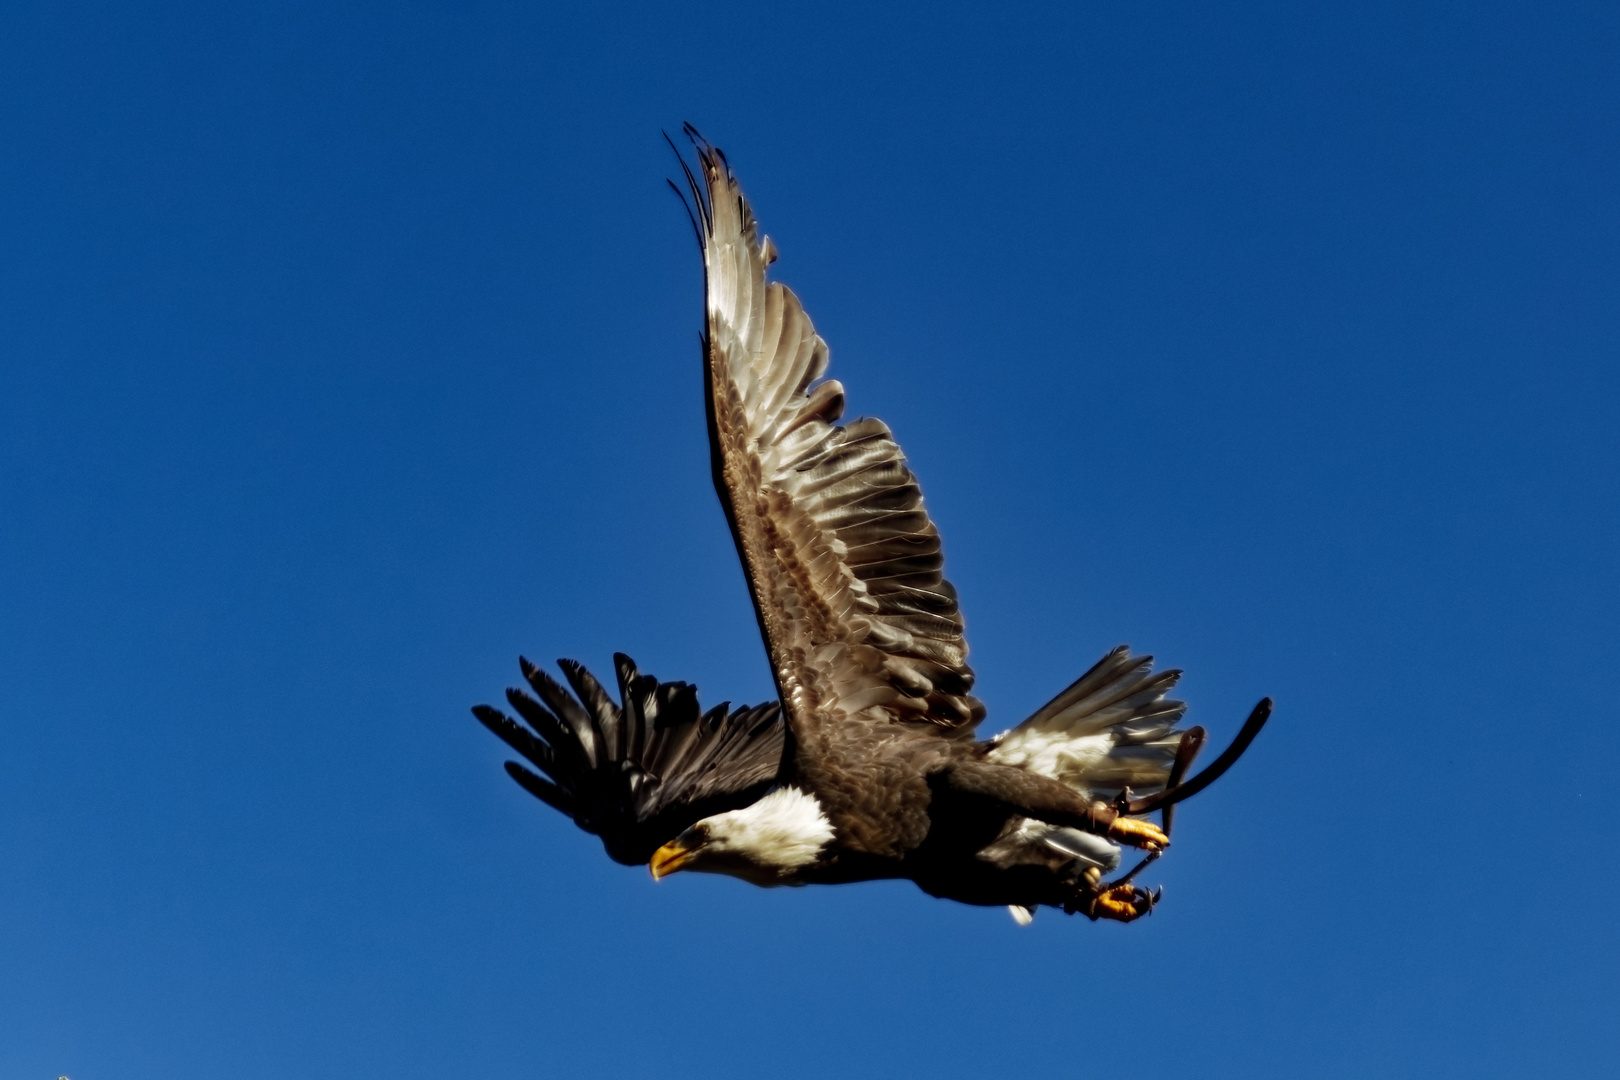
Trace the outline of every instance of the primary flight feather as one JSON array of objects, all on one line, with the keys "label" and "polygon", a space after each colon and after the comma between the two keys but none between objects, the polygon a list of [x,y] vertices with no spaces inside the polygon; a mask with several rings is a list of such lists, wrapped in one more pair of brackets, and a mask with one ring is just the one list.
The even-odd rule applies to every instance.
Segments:
[{"label": "primary flight feather", "polygon": [[[941,541],[903,454],[884,423],[867,417],[843,424],[844,388],[826,374],[829,352],[794,293],[766,275],[775,255],[723,154],[690,128],[697,172],[683,164],[705,268],[704,382],[713,479],[745,571],[780,700],[750,709],[700,711],[694,687],[643,677],[628,658],[617,655],[618,703],[580,664],[560,663],[573,693],[524,660],[528,690],[510,690],[507,698],[526,726],[485,705],[474,714],[539,771],[509,762],[508,771],[526,789],[602,838],[610,855],[623,863],[649,863],[655,878],[684,869],[723,873],[768,886],[905,878],[933,895],[974,904],[1008,906],[1022,923],[1041,905],[1129,922],[1151,911],[1158,897],[1134,884],[1135,874],[1167,848],[1173,805],[1209,784],[1237,759],[1270,714],[1264,699],[1229,749],[1204,774],[1182,782],[1204,731],[1176,728],[1186,706],[1166,696],[1179,677],[1120,646],[1024,723],[986,742],[974,737],[985,707],[975,697],[956,592],[944,577]],[[1109,882],[1124,845],[1148,853],[1133,871]]]}]

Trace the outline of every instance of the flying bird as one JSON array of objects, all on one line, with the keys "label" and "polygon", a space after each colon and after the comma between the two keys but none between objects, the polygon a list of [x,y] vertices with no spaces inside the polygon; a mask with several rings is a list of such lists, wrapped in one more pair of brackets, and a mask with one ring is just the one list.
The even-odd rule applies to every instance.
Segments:
[{"label": "flying bird", "polygon": [[[873,417],[842,423],[846,391],[826,374],[829,352],[794,293],[766,275],[778,252],[759,226],[724,155],[688,126],[697,168],[681,163],[705,269],[704,400],[714,483],[743,565],[779,698],[756,707],[700,709],[694,686],[641,674],[629,657],[614,657],[618,701],[578,662],[558,662],[568,686],[521,659],[526,688],[506,692],[520,722],[487,705],[474,708],[475,716],[527,761],[505,766],[520,786],[601,838],[610,857],[663,877],[681,870],[727,874],[764,887],[907,878],[933,897],[1007,908],[1024,924],[1040,906],[1128,923],[1152,911],[1161,893],[1137,886],[1135,876],[1168,848],[1174,806],[1218,778],[1244,751],[1270,715],[1271,700],[1262,699],[1225,753],[1191,780],[1185,776],[1206,735],[1201,727],[1177,728],[1187,706],[1168,697],[1181,672],[1153,670],[1151,657],[1116,648],[1029,718],[987,741],[975,737],[986,708],[975,696],[957,593],[943,575],[941,543],[914,476],[888,427]],[[1126,846],[1144,853],[1133,869],[1112,879]]]}]

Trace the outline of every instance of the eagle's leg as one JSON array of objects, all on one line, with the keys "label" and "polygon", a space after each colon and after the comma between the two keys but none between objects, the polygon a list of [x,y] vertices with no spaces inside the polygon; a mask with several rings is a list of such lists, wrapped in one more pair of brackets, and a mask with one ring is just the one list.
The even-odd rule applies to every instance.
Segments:
[{"label": "eagle's leg", "polygon": [[1159,827],[1150,822],[1118,814],[1109,823],[1105,835],[1111,839],[1155,853],[1162,851],[1169,845],[1168,835]]},{"label": "eagle's leg", "polygon": [[1163,851],[1169,844],[1168,837],[1158,825],[1123,814],[1116,806],[1087,799],[1061,782],[1017,768],[981,761],[956,762],[947,773],[949,785],[959,791],[996,799],[1025,816],[1061,827],[1071,827],[1151,852]]},{"label": "eagle's leg", "polygon": [[1093,920],[1106,919],[1128,923],[1151,913],[1162,895],[1162,890],[1149,892],[1126,881],[1111,883],[1099,883],[1097,874],[1093,873],[1087,877],[1074,896],[1064,904],[1063,910],[1068,914],[1083,913]]}]

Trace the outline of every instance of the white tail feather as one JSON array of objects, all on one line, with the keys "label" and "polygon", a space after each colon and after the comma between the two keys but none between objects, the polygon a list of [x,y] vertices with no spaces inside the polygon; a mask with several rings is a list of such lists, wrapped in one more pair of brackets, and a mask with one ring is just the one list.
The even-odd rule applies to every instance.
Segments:
[{"label": "white tail feather", "polygon": [[1152,675],[1152,656],[1132,657],[1127,646],[1120,646],[1025,722],[993,739],[989,759],[1056,779],[1092,798],[1107,798],[1128,786],[1139,795],[1162,789],[1174,760],[1180,733],[1173,728],[1185,711],[1185,703],[1164,698],[1180,677],[1176,669]]}]

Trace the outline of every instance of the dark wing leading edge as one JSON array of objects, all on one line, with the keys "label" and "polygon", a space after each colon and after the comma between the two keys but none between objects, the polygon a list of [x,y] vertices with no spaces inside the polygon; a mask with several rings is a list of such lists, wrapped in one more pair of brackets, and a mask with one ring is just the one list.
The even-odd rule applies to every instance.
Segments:
[{"label": "dark wing leading edge", "polygon": [[728,703],[700,712],[695,687],[683,682],[664,683],[640,674],[628,656],[614,655],[622,704],[615,704],[597,680],[577,661],[558,661],[574,694],[525,660],[519,661],[533,696],[521,689],[508,689],[506,698],[528,727],[485,705],[472,709],[480,721],[540,771],[509,761],[506,770],[527,791],[570,817],[584,830],[600,836],[610,857],[627,865],[646,864],[656,849],[704,817],[751,804],[773,784],[781,767],[784,739],[780,705],[776,702],[728,711]]},{"label": "dark wing leading edge", "polygon": [[764,276],[775,247],[763,236],[722,154],[688,129],[697,148],[701,181],[688,172],[706,268],[706,380],[714,480],[738,545],[776,679],[802,752],[818,753],[835,728],[910,722],[966,736],[985,711],[970,692],[973,683],[956,592],[944,578],[940,540],[900,448],[883,422],[866,417],[837,427],[845,403],[842,385],[822,380],[829,352],[793,292]]}]

